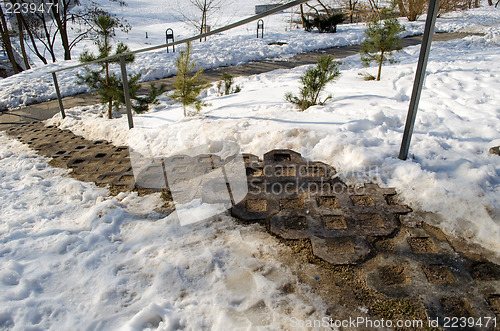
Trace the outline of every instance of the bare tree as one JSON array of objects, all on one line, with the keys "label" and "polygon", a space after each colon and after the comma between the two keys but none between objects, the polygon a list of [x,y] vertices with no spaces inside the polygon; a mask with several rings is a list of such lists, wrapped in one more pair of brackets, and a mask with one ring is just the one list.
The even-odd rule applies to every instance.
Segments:
[{"label": "bare tree", "polygon": [[[80,0],[50,0],[55,4],[52,6],[50,15],[57,27],[60,34],[61,41],[64,51],[64,60],[71,60],[71,51],[75,45],[87,37],[92,30],[92,21],[100,15],[107,14],[106,12],[101,9],[99,4],[92,1],[88,6],[82,7]],[[74,33],[72,39],[69,38],[68,27],[68,22],[75,23],[71,26]],[[122,0],[108,0],[117,3],[121,6],[126,6],[126,2]]]},{"label": "bare tree", "polygon": [[9,30],[2,6],[1,2],[0,4],[0,32],[2,39],[2,43],[13,68],[15,74],[23,70],[22,69],[18,64],[17,64],[12,47],[12,43],[11,43]]},{"label": "bare tree", "polygon": [[426,6],[426,1],[424,0],[397,0],[399,11],[401,15],[407,17],[409,21],[416,21],[420,15],[424,13]]},{"label": "bare tree", "polygon": [[357,0],[348,0],[347,3],[347,7],[349,14],[349,23],[354,23],[354,14],[355,12],[359,1]]},{"label": "bare tree", "polygon": [[[26,17],[20,13],[16,16],[16,20],[17,18],[16,24],[21,25],[23,25],[19,27],[19,29],[23,29],[24,27],[24,30],[28,36],[31,42],[31,46],[29,46],[29,47],[33,53],[34,52],[41,61],[45,64],[49,63],[48,62],[44,55],[39,50],[37,45],[36,40],[38,40],[38,34],[35,34],[31,28],[35,23],[35,20],[31,17]],[[16,3],[14,2],[11,0],[11,3]]]},{"label": "bare tree", "polygon": [[439,6],[438,17],[445,13],[458,10],[465,10],[473,8],[479,5],[478,1],[472,0],[441,0]]},{"label": "bare tree", "polygon": [[341,11],[333,5],[327,5],[325,1],[318,0],[312,5],[306,2],[305,4],[309,9],[309,13],[304,13],[303,7],[301,5],[301,17],[303,26],[306,31],[311,31],[315,26],[321,34],[323,32],[328,32],[332,33],[336,32],[337,25],[343,22],[345,17]]},{"label": "bare tree", "polygon": [[228,5],[231,2],[228,0],[189,0],[189,3],[192,5],[190,9],[185,7],[178,4],[178,8],[182,8],[179,13],[181,16],[183,21],[194,27],[194,28],[200,32],[200,34],[206,32],[209,25],[209,19],[211,19],[213,23],[211,23],[216,25],[217,21],[214,17],[216,13],[220,11],[223,7]]},{"label": "bare tree", "polygon": [[[89,37],[93,28],[92,22],[94,18],[105,13],[98,4],[92,1],[84,6],[82,6],[79,0],[7,0],[13,5],[17,4],[21,8],[27,8],[30,10],[23,10],[16,14],[16,19],[14,23],[18,26],[18,30],[21,38],[25,31],[31,42],[29,47],[45,65],[48,63],[45,52],[48,52],[53,62],[57,62],[56,53],[56,44],[58,39],[61,43],[64,53],[64,60],[71,60],[71,51],[79,42]],[[123,6],[126,4],[123,0],[110,0],[109,1],[116,2]],[[40,52],[38,43],[43,44],[43,51]],[[129,27],[124,30],[128,31]],[[24,43],[20,45],[23,47]]]},{"label": "bare tree", "polygon": [[26,69],[26,70],[30,69],[30,65],[28,57],[26,50],[24,38],[24,31],[23,26],[20,19],[20,14],[16,12],[16,18],[18,30],[19,41],[23,58],[24,65]]},{"label": "bare tree", "polygon": [[[76,16],[72,15],[70,17],[70,10],[76,5],[80,4],[78,0],[52,0],[54,4],[51,8],[50,16],[54,21],[56,25],[60,35],[61,42],[64,49],[64,60],[71,60],[71,45],[68,36],[68,21],[70,18],[74,21]],[[89,29],[89,28],[82,34],[77,35],[73,42],[80,40],[81,36],[85,34]]]}]

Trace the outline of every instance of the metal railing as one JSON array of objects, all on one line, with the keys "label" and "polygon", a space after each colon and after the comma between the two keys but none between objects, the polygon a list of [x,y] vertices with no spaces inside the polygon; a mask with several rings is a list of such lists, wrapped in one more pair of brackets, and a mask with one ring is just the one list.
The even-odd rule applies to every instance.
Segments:
[{"label": "metal railing", "polygon": [[279,6],[263,13],[255,15],[239,21],[217,29],[178,41],[145,48],[107,57],[93,61],[63,68],[49,72],[52,75],[58,100],[59,108],[62,117],[65,118],[65,113],[56,73],[81,67],[108,61],[118,58],[120,59],[121,72],[128,120],[129,128],[130,129],[134,127],[131,107],[131,103],[128,84],[128,78],[126,69],[125,56],[147,52],[148,52],[186,43],[200,39],[226,31],[240,26],[260,19],[306,2],[310,0],[296,0]]},{"label": "metal railing", "polygon": [[432,36],[434,33],[435,24],[439,7],[440,0],[430,0],[426,21],[422,43],[420,51],[419,59],[415,76],[413,88],[408,113],[398,158],[402,160],[407,160],[409,149],[415,121],[421,94],[425,77],[426,69],[430,51],[432,40]]}]

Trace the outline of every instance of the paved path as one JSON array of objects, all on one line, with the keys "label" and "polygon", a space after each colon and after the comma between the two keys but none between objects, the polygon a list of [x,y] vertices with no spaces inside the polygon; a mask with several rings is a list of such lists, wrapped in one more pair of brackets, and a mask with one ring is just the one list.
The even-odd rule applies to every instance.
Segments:
[{"label": "paved path", "polygon": [[[213,69],[205,70],[203,78],[210,82],[220,80],[221,74],[226,72],[234,76],[246,76],[263,73],[279,69],[288,69],[304,65],[315,63],[318,56],[326,54],[331,54],[338,58],[344,58],[358,53],[360,48],[358,44],[353,46],[335,47],[296,55],[288,61],[277,61],[269,60],[247,63],[242,65],[223,67]],[[9,112],[3,112],[0,116],[0,130],[4,130],[15,125],[30,123],[30,122],[44,120],[50,118],[59,111],[57,99],[46,102],[27,106],[21,109]],[[86,93],[68,97],[63,99],[64,107],[67,109],[78,106],[82,106],[95,104],[99,102],[98,98],[90,93]],[[434,41],[443,41],[462,38],[468,34],[458,33],[438,33],[433,38]],[[150,83],[165,83],[168,89],[172,89],[175,81],[175,76],[143,83],[143,90],[144,92]],[[404,47],[421,44],[422,36],[415,36],[402,39],[402,44]]]},{"label": "paved path", "polygon": [[[251,184],[246,198],[232,207],[232,215],[245,224],[256,222],[291,249],[280,256],[298,276],[300,280],[325,298],[333,313],[341,304],[353,313],[360,307],[367,307],[372,319],[382,318],[413,320],[452,317],[500,318],[500,266],[468,252],[441,231],[421,222],[416,214],[409,223],[399,216],[409,213],[411,209],[397,204],[396,191],[368,183],[361,189],[348,187],[337,178],[331,178],[336,170],[327,164],[304,160],[299,153],[289,150],[273,150],[261,156],[244,154],[247,179]],[[166,182],[164,168],[159,168],[162,175],[158,175],[157,162],[140,175],[137,183],[132,172],[128,147],[115,146],[103,141],[89,141],[69,131],[35,122],[10,128],[8,134],[28,145],[40,154],[50,157],[52,166],[72,169],[71,177],[109,187],[112,193],[140,189],[140,185],[148,182]],[[168,182],[174,183],[177,189],[192,188],[193,173],[200,182],[201,189],[196,197],[208,203],[224,201],[231,184],[213,185],[213,177],[205,175],[225,164],[225,160],[205,154],[195,157],[179,156],[157,161],[171,166]],[[277,184],[288,189],[276,191]]]}]

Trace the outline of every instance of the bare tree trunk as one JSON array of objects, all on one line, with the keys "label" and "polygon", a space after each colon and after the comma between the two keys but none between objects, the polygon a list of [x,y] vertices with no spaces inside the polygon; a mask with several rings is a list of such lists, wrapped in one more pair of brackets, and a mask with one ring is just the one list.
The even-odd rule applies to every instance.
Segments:
[{"label": "bare tree trunk", "polygon": [[26,70],[30,69],[30,65],[28,59],[28,58],[25,47],[24,39],[24,35],[23,26],[22,22],[20,18],[20,14],[16,14],[17,21],[19,32],[19,37],[20,45],[22,53],[24,63]]},{"label": "bare tree trunk", "polygon": [[[66,2],[66,0],[62,0],[62,4],[57,0],[53,0],[54,5],[52,5],[52,12],[56,23],[59,30],[62,44],[64,51],[64,56],[65,60],[71,60],[70,48],[67,29],[67,14],[68,6],[69,2]],[[62,15],[63,15],[62,19],[58,11],[62,11]]]},{"label": "bare tree trunk", "polygon": [[0,4],[0,32],[2,36],[3,43],[9,59],[13,68],[15,74],[16,74],[22,71],[22,70],[16,62],[15,57],[13,51],[7,24],[5,18],[2,8]]},{"label": "bare tree trunk", "polygon": [[349,21],[352,25],[353,21],[354,9],[353,2],[352,0],[349,0]]},{"label": "bare tree trunk", "polygon": [[382,66],[384,57],[383,58],[384,52],[382,51],[380,55],[379,65],[378,72],[376,80],[379,81],[380,81],[381,75]]},{"label": "bare tree trunk", "polygon": [[39,59],[45,64],[49,63],[48,62],[46,58],[40,53],[36,44],[35,38],[31,30],[28,28],[23,16],[21,14],[20,16],[21,20],[26,29],[25,30],[27,33],[30,39],[33,49],[33,50]]},{"label": "bare tree trunk", "polygon": [[305,18],[303,8],[303,4],[300,4],[300,12],[302,24],[302,28],[305,29]]},{"label": "bare tree trunk", "polygon": [[[29,37],[32,45],[33,49],[32,49],[40,60],[45,64],[49,63],[48,62],[46,58],[40,53],[36,44],[35,37],[29,26],[26,21],[22,13],[18,16],[24,26],[25,30]],[[16,3],[16,0],[10,0],[11,3],[14,4]]]},{"label": "bare tree trunk", "polygon": [[[371,7],[372,11],[378,18],[379,21],[381,18],[380,12],[374,1],[375,0],[368,0]],[[398,0],[400,1],[402,0]]]},{"label": "bare tree trunk", "polygon": [[45,37],[47,41],[45,45],[47,50],[48,50],[52,58],[52,62],[57,62],[56,56],[55,55],[54,44],[52,39],[51,41],[51,34],[47,25],[47,23],[44,16],[42,15],[40,16],[42,21],[45,35]]}]

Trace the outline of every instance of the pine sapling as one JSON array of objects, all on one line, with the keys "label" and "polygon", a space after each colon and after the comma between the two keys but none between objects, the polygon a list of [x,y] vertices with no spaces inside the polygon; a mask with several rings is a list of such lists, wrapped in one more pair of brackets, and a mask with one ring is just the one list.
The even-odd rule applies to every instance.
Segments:
[{"label": "pine sapling", "polygon": [[318,57],[317,64],[313,67],[308,69],[304,75],[300,79],[302,85],[300,88],[300,92],[298,97],[293,95],[292,93],[286,93],[285,100],[296,105],[303,111],[312,106],[317,105],[322,105],[333,96],[329,94],[324,100],[320,101],[320,95],[328,83],[332,82],[340,76],[341,74],[338,68],[338,62],[334,60],[333,56],[329,55]]},{"label": "pine sapling", "polygon": [[186,109],[189,106],[193,106],[198,113],[204,105],[205,107],[207,104],[202,102],[198,97],[202,91],[211,85],[200,79],[203,72],[203,68],[199,68],[194,74],[191,74],[194,70],[196,66],[195,62],[191,58],[192,55],[191,50],[191,43],[187,43],[187,47],[181,51],[179,56],[176,60],[177,76],[176,82],[174,84],[175,89],[171,97],[174,100],[183,104],[184,116],[187,116]]},{"label": "pine sapling", "polygon": [[[150,88],[146,96],[138,96],[138,90],[140,85],[133,82],[138,88],[130,90],[130,96],[132,100],[133,98],[132,108],[137,114],[141,114],[148,111],[150,105],[158,105],[159,103],[158,97],[166,91],[166,84],[162,84],[158,87],[154,84],[150,84]],[[125,100],[120,100],[123,102]]]},{"label": "pine sapling", "polygon": [[232,75],[225,72],[221,75],[221,79],[217,84],[218,95],[220,96],[227,95],[235,93],[239,93],[241,90],[241,86],[237,85],[233,88],[234,83],[234,79]]},{"label": "pine sapling", "polygon": [[404,30],[404,26],[402,26],[396,18],[389,18],[382,22],[377,20],[371,22],[365,31],[366,40],[361,45],[361,59],[364,65],[367,66],[372,62],[376,62],[378,65],[378,72],[376,80],[379,81],[381,77],[382,66],[384,62],[395,63],[396,61],[389,56],[395,51],[400,51],[402,47],[400,42],[401,38],[397,35]]},{"label": "pine sapling", "polygon": [[[114,74],[110,72],[109,64],[119,62],[118,57],[116,59],[99,63],[100,69],[96,70],[86,67],[87,74],[85,76],[77,75],[79,79],[79,84],[87,84],[91,89],[95,90],[100,97],[102,103],[107,104],[108,110],[108,118],[111,119],[113,108],[117,108],[121,99],[123,98],[123,90],[120,90],[120,79]],[[97,34],[96,44],[97,44],[99,53],[96,55],[86,50],[79,56],[82,63],[87,63],[113,55],[121,54],[129,51],[128,47],[122,43],[117,44],[115,51],[112,53],[113,46],[111,41],[115,35],[115,28],[119,27],[119,22],[109,15],[100,15],[94,19],[93,23]],[[134,56],[130,55],[125,57],[127,63],[134,62]],[[134,81],[133,76],[130,81]]]},{"label": "pine sapling", "polygon": [[[88,67],[85,68],[87,72],[86,76],[76,75],[79,79],[78,83],[87,85],[99,95],[102,103],[107,105],[108,118],[112,120],[112,115],[113,109],[118,110],[119,106],[125,103],[124,99],[123,84],[122,80],[110,71],[110,64],[119,62],[119,58],[98,63],[100,68],[94,70]],[[112,55],[117,55],[129,52],[130,48],[121,42],[117,44],[114,53],[112,41],[115,35],[115,29],[121,25],[119,21],[109,15],[100,15],[94,19],[93,23],[97,36],[96,45],[97,43],[99,54],[94,54],[86,50],[81,54],[80,59],[81,63],[86,63],[105,58]],[[150,90],[147,97],[141,97],[137,95],[140,86],[138,82],[141,76],[140,72],[139,74],[129,76],[128,81],[130,97],[133,101],[132,107],[138,113],[146,111],[150,103],[158,103],[157,97],[165,91],[165,86],[161,86],[159,90],[155,87]],[[125,62],[130,63],[134,61],[134,55],[125,55]]]}]

